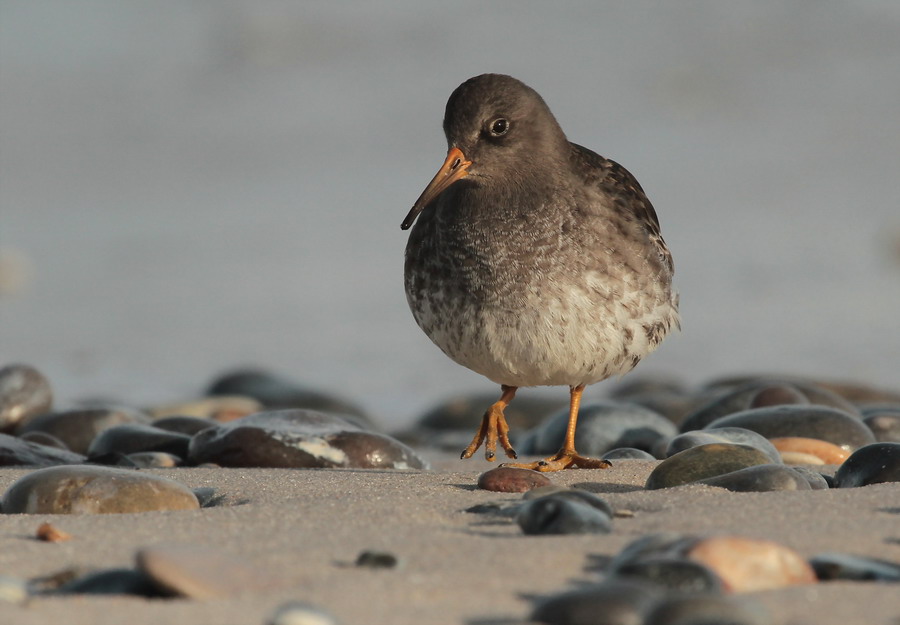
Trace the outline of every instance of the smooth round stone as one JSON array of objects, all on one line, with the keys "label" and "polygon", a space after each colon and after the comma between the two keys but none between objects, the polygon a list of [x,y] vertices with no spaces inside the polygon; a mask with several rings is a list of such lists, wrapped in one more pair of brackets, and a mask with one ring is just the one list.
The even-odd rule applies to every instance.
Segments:
[{"label": "smooth round stone", "polygon": [[780,464],[764,464],[750,467],[703,480],[699,483],[723,488],[735,492],[759,492],[782,491],[811,490],[811,485],[805,477],[791,468]]},{"label": "smooth round stone", "polygon": [[92,572],[64,584],[56,590],[56,594],[89,594],[112,595],[135,595],[145,597],[159,597],[164,595],[148,577],[141,572],[130,569],[118,568]]},{"label": "smooth round stone", "polygon": [[69,451],[32,442],[4,434],[0,434],[0,466],[51,466],[69,464],[80,464],[86,460],[85,456]]},{"label": "smooth round stone", "polygon": [[900,442],[900,406],[875,406],[863,408],[863,421],[873,433],[878,442]]},{"label": "smooth round stone", "polygon": [[770,464],[771,460],[767,455],[755,448],[743,445],[715,443],[691,448],[676,454],[664,460],[654,468],[647,480],[644,488],[651,490],[688,484],[756,465]]},{"label": "smooth round stone", "polygon": [[525,492],[535,488],[550,485],[550,479],[540,472],[527,469],[508,467],[497,467],[484,473],[479,476],[477,484],[480,489],[499,492]]},{"label": "smooth round stone", "polygon": [[625,460],[629,459],[648,460],[656,460],[655,456],[643,450],[630,447],[621,447],[610,450],[601,456],[601,459],[608,460]]},{"label": "smooth round stone", "polygon": [[881,442],[867,445],[855,451],[841,466],[835,474],[834,479],[835,487],[842,488],[864,486],[874,484],[900,481],[900,443]]},{"label": "smooth round stone", "polygon": [[21,440],[59,449],[69,451],[68,447],[61,441],[57,438],[44,432],[35,431],[31,432],[27,432],[17,437]]},{"label": "smooth round stone", "polygon": [[608,567],[610,574],[616,574],[619,569],[639,561],[676,558],[682,558],[686,551],[700,540],[699,537],[671,532],[663,532],[661,533],[647,534],[631,542],[614,557]]},{"label": "smooth round stone", "polygon": [[317,607],[304,602],[291,602],[281,606],[276,610],[275,614],[266,621],[266,625],[338,625],[333,616]]},{"label": "smooth round stone", "polygon": [[251,568],[239,561],[222,554],[220,550],[189,544],[157,545],[141,549],[136,556],[136,563],[139,570],[153,581],[156,586],[170,595],[195,599],[207,599],[232,597],[237,595],[269,590],[273,584],[273,580],[261,571]]},{"label": "smooth round stone", "polygon": [[[675,425],[663,416],[636,404],[607,401],[581,406],[575,443],[579,453],[589,456],[599,456],[612,449],[619,447],[633,447],[649,452],[660,438],[673,437],[677,432]],[[520,446],[522,454],[553,454],[560,449],[564,440],[569,415],[567,409],[551,417],[538,427],[527,434]]]},{"label": "smooth round stone", "polygon": [[829,482],[830,478],[806,466],[791,466],[790,469],[804,478],[809,483],[811,490],[826,490],[832,487]]},{"label": "smooth round stone", "polygon": [[852,415],[830,407],[811,406],[782,406],[751,409],[733,414],[717,419],[710,424],[708,428],[733,427],[742,427],[756,432],[770,439],[781,437],[802,437],[823,440],[848,449],[855,449],[874,441],[874,436],[860,419]]},{"label": "smooth round stone", "polygon": [[537,489],[522,496],[524,500],[538,499],[549,496],[572,501],[576,503],[585,504],[595,508],[606,515],[611,518],[615,515],[612,507],[605,499],[591,492],[576,488],[567,488],[545,487],[542,489]]},{"label": "smooth round stone", "polygon": [[900,564],[883,560],[841,553],[825,553],[812,557],[810,562],[819,580],[825,581],[838,580],[863,581],[900,582]]},{"label": "smooth round stone", "polygon": [[345,399],[310,389],[290,379],[261,370],[243,369],[223,374],[212,382],[206,394],[214,396],[227,395],[238,395],[252,398],[260,402],[268,410],[275,410],[297,408],[355,416],[368,423],[368,418],[363,410]]},{"label": "smooth round stone", "polygon": [[188,457],[190,463],[196,465],[209,462],[230,467],[333,468],[331,467],[414,469],[427,468],[427,464],[411,448],[386,435],[365,431],[340,416],[300,409],[258,413],[198,433],[191,439]]},{"label": "smooth round stone", "polygon": [[661,587],[669,591],[683,593],[720,593],[723,589],[723,584],[716,574],[702,564],[688,560],[672,558],[655,558],[626,563],[616,569],[614,574],[618,577],[634,578],[643,580]]},{"label": "smooth round stone", "polygon": [[169,453],[161,452],[138,452],[126,455],[117,463],[121,466],[126,466],[140,468],[174,468],[182,465],[184,461],[180,457]]},{"label": "smooth round stone", "polygon": [[17,434],[35,431],[45,432],[59,439],[71,450],[77,453],[86,454],[94,437],[102,431],[117,425],[145,423],[149,422],[149,417],[140,411],[126,408],[84,408],[80,409],[49,413],[33,418],[18,429]]},{"label": "smooth round stone", "polygon": [[598,586],[583,588],[554,596],[539,601],[531,615],[529,620],[548,625],[641,625],[647,616],[665,595],[664,591],[653,585],[635,580],[619,579],[611,579]]},{"label": "smooth round stone", "polygon": [[53,396],[49,382],[36,368],[23,364],[13,364],[0,368],[0,431],[10,429],[34,416],[48,412],[52,408]]},{"label": "smooth round stone", "polygon": [[689,448],[705,444],[716,443],[740,444],[756,448],[768,456],[772,462],[779,464],[782,460],[781,455],[768,439],[761,435],[748,429],[736,427],[725,427],[705,430],[690,431],[681,434],[670,440],[666,453],[667,457]]},{"label": "smooth round stone", "polygon": [[9,514],[98,514],[143,512],[161,510],[188,510],[199,509],[199,503],[192,491],[180,483],[162,477],[136,471],[88,465],[73,465],[40,469],[19,478],[9,487],[0,500],[3,512]]},{"label": "smooth round stone", "polygon": [[263,404],[253,398],[240,396],[218,396],[152,407],[148,411],[152,418],[159,419],[175,416],[188,416],[220,422],[228,422],[264,410]]},{"label": "smooth round stone", "polygon": [[[778,437],[771,439],[771,443],[779,452],[785,464],[816,464],[839,465],[849,456],[850,452],[834,444],[822,440],[802,437]],[[801,456],[808,456],[812,458],[813,462],[797,462]]]},{"label": "smooth round stone", "polygon": [[686,556],[691,559],[703,563],[717,574],[722,580],[727,591],[736,593],[760,591],[794,585],[816,583],[817,579],[814,571],[807,561],[795,551],[777,542],[733,536],[720,536],[702,539],[687,551]]},{"label": "smooth round stone", "polygon": [[659,603],[648,615],[643,625],[772,625],[773,621],[770,613],[762,604],[747,597],[739,597],[708,594],[684,595],[671,597]]},{"label": "smooth round stone", "polygon": [[191,437],[187,435],[160,429],[150,425],[138,424],[126,424],[116,426],[106,429],[98,434],[91,443],[88,449],[88,458],[94,458],[112,454],[126,455],[141,452],[162,452],[186,458]]},{"label": "smooth round stone", "polygon": [[220,425],[221,424],[210,419],[181,415],[175,415],[156,419],[152,423],[153,427],[164,430],[188,435],[191,436],[207,428]]},{"label": "smooth round stone", "polygon": [[528,535],[548,535],[608,533],[612,530],[612,520],[611,515],[580,498],[576,498],[560,493],[555,493],[528,501],[519,508],[516,520],[523,532]]}]

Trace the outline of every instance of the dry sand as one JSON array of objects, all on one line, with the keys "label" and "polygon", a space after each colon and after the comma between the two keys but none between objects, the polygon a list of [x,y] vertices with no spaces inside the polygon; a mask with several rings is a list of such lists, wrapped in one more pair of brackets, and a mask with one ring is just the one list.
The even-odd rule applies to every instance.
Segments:
[{"label": "dry sand", "polygon": [[[239,596],[207,601],[85,596],[34,599],[26,607],[0,603],[0,624],[81,624],[126,623],[133,625],[173,623],[262,624],[284,601],[305,600],[332,612],[342,625],[515,624],[527,621],[533,597],[552,594],[600,579],[603,563],[633,539],[648,533],[667,531],[708,534],[731,533],[779,541],[806,556],[837,551],[900,561],[900,483],[851,489],[801,492],[733,493],[704,485],[649,492],[640,488],[655,463],[623,460],[607,471],[569,471],[552,475],[553,483],[583,488],[601,494],[618,510],[630,510],[634,515],[616,518],[610,535],[526,537],[512,521],[464,512],[477,503],[516,501],[521,495],[487,492],[474,487],[479,473],[491,465],[481,460],[463,462],[436,454],[434,471],[223,469],[198,468],[154,471],[193,487],[213,487],[224,498],[220,505],[198,511],[89,516],[9,515],[0,517],[0,573],[29,579],[77,565],[92,567],[132,567],[136,550],[159,542],[210,546],[259,571],[260,587]],[[771,610],[776,625],[894,625],[900,621],[900,585],[840,582],[756,593],[756,597]],[[388,550],[402,561],[398,568],[387,570],[361,569],[352,565],[361,550]],[[31,538],[45,520],[74,536],[68,543],[43,543]],[[2,469],[0,487],[4,490],[27,470]]]}]

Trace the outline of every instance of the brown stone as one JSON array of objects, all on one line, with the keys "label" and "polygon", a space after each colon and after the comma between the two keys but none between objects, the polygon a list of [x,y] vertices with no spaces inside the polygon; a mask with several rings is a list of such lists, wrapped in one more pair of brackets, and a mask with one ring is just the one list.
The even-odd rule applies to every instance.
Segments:
[{"label": "brown stone", "polygon": [[850,455],[850,451],[823,440],[803,437],[777,437],[769,440],[781,454],[783,461],[787,464],[819,464],[840,465]]},{"label": "brown stone", "polygon": [[480,475],[477,483],[479,488],[491,491],[502,492],[526,492],[538,487],[548,486],[552,483],[544,474],[528,469],[509,467],[497,467]]},{"label": "brown stone", "polygon": [[750,592],[785,587],[785,586],[817,583],[817,578],[814,571],[806,559],[793,550],[776,542],[733,536],[722,536],[703,539],[692,547],[686,554],[690,559],[703,563],[717,574],[723,581],[727,590],[734,592]]}]

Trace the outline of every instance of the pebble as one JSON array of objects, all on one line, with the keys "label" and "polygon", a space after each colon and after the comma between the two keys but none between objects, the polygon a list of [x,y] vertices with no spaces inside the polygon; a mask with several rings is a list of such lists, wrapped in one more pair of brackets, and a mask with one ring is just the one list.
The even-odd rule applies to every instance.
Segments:
[{"label": "pebble", "polygon": [[823,553],[810,558],[810,563],[820,581],[840,580],[863,581],[900,582],[900,564],[878,559],[842,553]]},{"label": "pebble", "polygon": [[555,486],[550,486],[531,491],[523,495],[523,500],[528,500],[537,499],[551,495],[558,498],[570,500],[579,503],[586,504],[602,512],[606,515],[610,517],[614,516],[614,511],[611,505],[603,498],[593,493],[577,488],[563,488]]},{"label": "pebble", "polygon": [[237,595],[270,590],[274,581],[268,575],[224,554],[218,549],[189,544],[174,544],[170,545],[156,545],[139,550],[136,556],[137,569],[152,580],[155,585],[169,595],[197,599],[229,598]]},{"label": "pebble", "polygon": [[304,602],[290,602],[279,607],[273,615],[266,621],[266,625],[337,625],[337,622],[332,615],[317,607]]},{"label": "pebble", "polygon": [[0,431],[5,431],[11,429],[33,417],[50,411],[53,400],[52,390],[48,381],[36,368],[23,364],[13,364],[0,368]]},{"label": "pebble", "polygon": [[29,600],[29,593],[28,584],[25,580],[6,575],[0,574],[0,603],[23,605]]},{"label": "pebble", "polygon": [[149,422],[149,416],[139,411],[128,408],[83,408],[44,414],[30,420],[17,430],[17,434],[35,431],[45,432],[59,439],[71,450],[80,454],[86,454],[91,443],[95,436],[104,430],[117,425],[144,423]]},{"label": "pebble", "polygon": [[806,479],[812,490],[826,490],[831,488],[831,476],[826,476],[806,466],[790,466],[791,470],[800,475]]},{"label": "pebble", "polygon": [[647,480],[645,488],[649,490],[672,487],[696,482],[752,466],[772,463],[770,458],[758,449],[744,445],[713,443],[687,449],[664,460],[654,468]]},{"label": "pebble", "polygon": [[609,533],[612,529],[612,514],[592,504],[584,498],[560,492],[530,500],[521,506],[516,516],[516,520],[525,535],[551,535],[574,534]]},{"label": "pebble", "polygon": [[240,467],[326,468],[335,467],[362,468],[424,469],[428,464],[406,445],[386,435],[361,430],[358,426],[339,416],[303,409],[294,409],[257,413],[195,434],[190,443],[188,461],[195,465],[211,462],[221,466]]},{"label": "pebble", "polygon": [[727,591],[736,593],[745,592],[753,592],[793,585],[810,584],[817,582],[816,575],[809,563],[795,551],[781,544],[771,541],[734,536],[718,536],[702,539],[687,550],[686,557],[704,564],[715,572],[722,580]]},{"label": "pebble", "polygon": [[136,452],[124,456],[116,463],[120,466],[125,466],[139,468],[173,468],[183,465],[183,458],[169,453],[161,452]]},{"label": "pebble", "polygon": [[69,451],[68,447],[61,441],[57,438],[44,432],[36,431],[31,432],[27,432],[17,437],[21,440],[36,443],[41,445]]},{"label": "pebble", "polygon": [[40,541],[56,543],[71,540],[72,535],[59,529],[50,523],[46,522],[40,525],[36,531],[35,538]]},{"label": "pebble", "polygon": [[155,419],[161,419],[176,416],[186,416],[211,420],[217,422],[226,422],[262,411],[265,407],[257,400],[249,397],[237,396],[222,396],[218,397],[210,397],[178,403],[152,407],[148,409],[148,413]]},{"label": "pebble", "polygon": [[151,425],[137,424],[124,424],[105,429],[96,436],[88,447],[88,459],[110,455],[124,455],[142,452],[162,452],[186,458],[191,437],[185,434],[163,430]]},{"label": "pebble", "polygon": [[552,481],[542,473],[528,469],[508,467],[497,467],[481,474],[478,479],[477,484],[480,489],[499,492],[525,492],[538,487],[550,485]]},{"label": "pebble", "polygon": [[719,418],[709,424],[708,428],[729,427],[740,427],[752,430],[770,439],[780,437],[802,437],[823,440],[848,449],[855,449],[874,441],[874,435],[859,418],[831,407],[808,405],[810,406],[784,406],[757,408],[743,411]]},{"label": "pebble", "polygon": [[227,395],[235,395],[253,398],[259,402],[268,410],[298,408],[356,416],[367,422],[368,418],[362,409],[345,399],[310,389],[285,377],[265,371],[253,369],[243,369],[229,372],[220,376],[211,383],[206,394],[214,396]]},{"label": "pebble", "polygon": [[745,428],[735,427],[724,427],[720,428],[713,428],[682,433],[670,440],[666,452],[666,458],[686,449],[704,444],[715,443],[741,444],[756,448],[768,456],[771,462],[778,463],[782,461],[780,453],[768,439],[761,435]]},{"label": "pebble", "polygon": [[759,492],[782,491],[811,490],[812,486],[805,476],[789,467],[779,464],[764,464],[750,467],[699,481],[705,485],[720,487],[735,492]]},{"label": "pebble", "polygon": [[656,460],[655,456],[643,450],[630,447],[619,447],[602,454],[601,459],[608,460],[625,460],[629,459],[648,460]]},{"label": "pebble", "polygon": [[91,572],[62,585],[56,590],[56,594],[69,594],[134,595],[145,597],[158,597],[165,596],[148,577],[139,571],[123,568],[118,568]]},{"label": "pebble", "polygon": [[620,577],[640,579],[656,585],[671,592],[688,593],[721,593],[724,585],[717,575],[703,564],[689,560],[667,557],[669,558],[651,558],[623,564],[615,570],[615,576]]},{"label": "pebble", "polygon": [[184,434],[191,436],[207,428],[219,425],[220,424],[210,419],[180,415],[174,415],[157,419],[153,421],[152,425],[159,429]]},{"label": "pebble", "polygon": [[[580,410],[576,435],[576,447],[580,453],[589,456],[600,456],[610,450],[619,447],[632,447],[650,452],[660,438],[669,438],[677,434],[677,427],[663,416],[639,405],[619,402],[606,401],[583,405]],[[521,453],[537,455],[556,453],[562,445],[568,421],[568,409],[554,415],[529,433],[519,446]]]},{"label": "pebble", "polygon": [[389,569],[397,567],[398,563],[398,558],[393,554],[386,552],[366,550],[361,552],[354,563],[358,567],[377,569]]},{"label": "pebble", "polygon": [[199,508],[199,502],[190,489],[180,483],[158,476],[136,471],[88,465],[71,465],[36,470],[16,480],[6,491],[0,499],[3,513],[10,514],[97,514],[142,512],[158,510],[190,510]]},{"label": "pebble", "polygon": [[900,482],[900,443],[880,442],[862,447],[849,456],[836,472],[834,478],[835,487],[840,488],[856,487],[889,482]]},{"label": "pebble", "polygon": [[71,464],[80,464],[86,460],[86,456],[69,451],[32,442],[5,434],[0,434],[0,466],[49,466]]},{"label": "pebble", "polygon": [[894,405],[890,406],[877,406],[867,407],[862,409],[863,417],[863,421],[873,433],[878,442],[900,442],[900,405]]},{"label": "pebble", "polygon": [[617,578],[608,580],[602,584],[575,590],[549,597],[539,601],[530,616],[530,620],[547,625],[638,625],[644,623],[645,618],[665,596],[665,592],[650,583]]},{"label": "pebble", "polygon": [[763,604],[748,597],[739,597],[710,594],[686,595],[670,597],[658,604],[647,616],[642,625],[773,625],[772,616]]},{"label": "pebble", "polygon": [[781,454],[782,461],[786,464],[805,464],[840,465],[849,456],[850,452],[832,443],[817,439],[802,437],[777,437],[771,439],[771,443]]}]

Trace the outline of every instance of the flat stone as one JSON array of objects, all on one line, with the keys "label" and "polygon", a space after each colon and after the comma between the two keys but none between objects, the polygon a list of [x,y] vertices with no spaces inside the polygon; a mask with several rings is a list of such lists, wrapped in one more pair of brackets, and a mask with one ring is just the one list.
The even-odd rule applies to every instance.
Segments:
[{"label": "flat stone", "polygon": [[817,579],[814,571],[805,558],[793,550],[776,542],[735,536],[718,536],[700,540],[687,551],[686,556],[691,559],[703,563],[712,570],[723,580],[726,590],[737,593],[762,591],[786,586],[816,583]]},{"label": "flat stone", "polygon": [[641,625],[646,617],[665,596],[664,591],[654,585],[636,580],[620,579],[611,579],[599,585],[566,592],[540,600],[530,616],[530,620],[548,625]]},{"label": "flat stone", "polygon": [[779,464],[765,464],[749,467],[714,477],[701,480],[700,483],[723,488],[735,492],[759,492],[782,491],[811,490],[812,488],[806,477],[789,467]]},{"label": "flat stone", "polygon": [[525,492],[538,487],[551,485],[550,479],[542,473],[527,469],[508,467],[498,467],[481,474],[478,479],[477,486],[482,489],[499,492]]},{"label": "flat stone", "polygon": [[226,422],[259,412],[266,408],[262,403],[253,398],[241,396],[218,396],[204,398],[152,407],[148,409],[148,413],[155,419],[159,419],[176,416],[188,416],[197,418],[208,419],[218,422]]},{"label": "flat stone", "polygon": [[[849,457],[850,452],[832,443],[817,439],[802,437],[777,437],[771,439],[771,443],[780,453],[785,464],[817,464],[840,465]],[[793,460],[800,457],[797,455],[810,456],[814,459],[812,463],[808,462],[797,462]]]},{"label": "flat stone", "polygon": [[770,464],[771,460],[767,455],[755,448],[743,445],[714,443],[691,448],[669,457],[654,468],[647,480],[644,488],[651,490],[688,484],[756,465]]},{"label": "flat stone", "polygon": [[689,431],[678,435],[670,440],[666,452],[667,457],[689,448],[712,443],[742,444],[758,449],[769,457],[771,462],[778,463],[782,461],[781,455],[768,439],[754,431],[738,427],[723,427],[704,430]]},{"label": "flat stone", "polygon": [[528,535],[546,535],[608,533],[612,530],[612,518],[604,511],[582,500],[566,496],[561,493],[555,493],[528,501],[519,508],[516,520],[523,532]]},{"label": "flat stone", "polygon": [[[598,457],[610,450],[619,447],[632,447],[650,452],[659,439],[672,437],[677,434],[677,427],[663,416],[639,405],[620,402],[605,401],[588,403],[580,408],[575,444],[579,452],[584,455]],[[568,421],[568,409],[554,415],[528,434],[518,446],[520,453],[538,455],[555,453],[562,446]]]},{"label": "flat stone", "polygon": [[32,442],[4,434],[0,434],[0,466],[51,466],[69,464],[80,464],[86,460],[86,456],[69,451]]},{"label": "flat stone", "polygon": [[708,428],[729,427],[742,427],[756,432],[770,439],[781,437],[803,437],[823,440],[848,449],[855,449],[875,441],[872,433],[859,418],[847,413],[830,407],[809,405],[811,406],[782,406],[751,409],[717,419],[709,424]]},{"label": "flat stone", "polygon": [[110,408],[100,407],[78,409],[49,413],[33,418],[17,429],[17,434],[35,431],[45,432],[59,439],[71,450],[77,453],[86,454],[91,443],[95,436],[104,430],[117,425],[128,424],[149,423],[149,416],[139,411],[127,408]]},{"label": "flat stone", "polygon": [[647,460],[656,460],[655,456],[643,450],[631,447],[619,447],[606,452],[601,457],[601,459],[608,460],[628,460],[632,459]]},{"label": "flat stone", "polygon": [[314,411],[297,409],[258,413],[195,434],[191,440],[188,457],[190,464],[215,463],[221,466],[240,467],[329,468],[333,467],[364,468],[423,469],[428,465],[409,447],[386,435],[365,431],[342,417]]},{"label": "flat stone", "polygon": [[191,544],[175,544],[171,545],[157,545],[141,549],[136,556],[137,569],[151,579],[155,585],[167,594],[194,599],[226,598],[249,593],[268,591],[276,585],[274,580],[263,572],[253,568],[238,560],[224,555],[220,550]]},{"label": "flat stone", "polygon": [[182,458],[187,456],[191,437],[187,435],[160,429],[151,425],[139,424],[125,424],[108,428],[99,433],[91,443],[88,449],[88,457],[93,458],[110,454],[126,455],[141,452],[162,452],[174,455]]},{"label": "flat stone", "polygon": [[49,412],[52,406],[53,396],[49,382],[36,368],[23,364],[13,364],[0,368],[0,431],[10,430],[34,416]]},{"label": "flat stone", "polygon": [[857,487],[880,483],[895,482],[900,481],[900,443],[881,442],[867,445],[857,450],[851,455],[847,459],[836,472],[834,478],[835,487],[842,488]]},{"label": "flat stone", "polygon": [[9,487],[0,500],[3,512],[9,514],[98,514],[143,512],[159,510],[186,510],[199,509],[199,503],[195,495],[186,486],[169,479],[137,471],[87,465],[71,465],[36,470],[18,479]]}]

